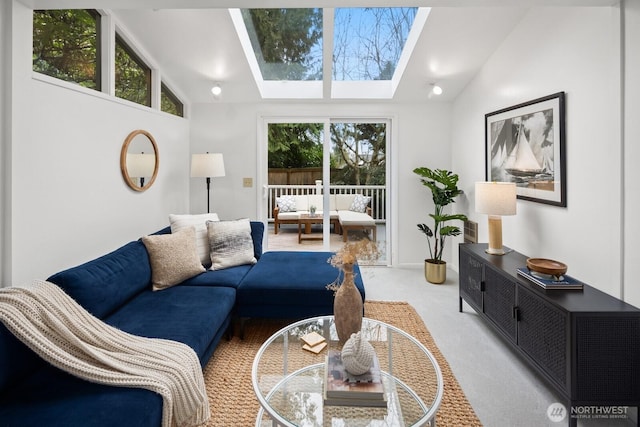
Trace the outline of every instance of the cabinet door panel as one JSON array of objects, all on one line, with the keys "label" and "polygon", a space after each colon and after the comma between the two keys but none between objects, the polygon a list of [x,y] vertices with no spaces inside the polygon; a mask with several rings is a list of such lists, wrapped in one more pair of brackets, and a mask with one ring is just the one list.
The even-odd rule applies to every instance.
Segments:
[{"label": "cabinet door panel", "polygon": [[466,300],[478,311],[482,311],[482,298],[483,263],[463,250],[459,251],[459,287],[460,293],[464,295]]},{"label": "cabinet door panel", "polygon": [[630,396],[633,401],[640,401],[640,338],[640,317],[604,316],[595,316],[577,316],[575,323],[576,349],[576,399],[583,400],[615,401],[619,395]]},{"label": "cabinet door panel", "polygon": [[513,311],[516,304],[516,285],[502,274],[500,274],[488,266],[484,271],[485,277],[485,281],[483,305],[484,312],[496,325],[501,330],[510,338],[515,342],[517,329],[516,322]]},{"label": "cabinet door panel", "polygon": [[537,362],[547,375],[559,385],[563,390],[567,390],[567,344],[568,318],[567,314],[545,302],[542,298],[534,293],[519,286],[517,300],[520,314],[518,325],[518,345]]}]

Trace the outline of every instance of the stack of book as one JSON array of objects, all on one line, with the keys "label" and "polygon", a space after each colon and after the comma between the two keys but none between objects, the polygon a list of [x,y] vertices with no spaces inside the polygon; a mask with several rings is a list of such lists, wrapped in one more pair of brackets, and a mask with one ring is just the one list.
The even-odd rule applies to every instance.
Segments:
[{"label": "stack of book", "polygon": [[544,289],[571,290],[579,290],[583,289],[583,283],[567,275],[564,275],[558,278],[558,277],[536,273],[531,271],[527,267],[517,268],[517,274],[521,276]]},{"label": "stack of book", "polygon": [[373,364],[369,371],[364,374],[356,376],[350,374],[346,371],[342,362],[341,352],[336,350],[329,350],[326,360],[324,388],[324,404],[331,406],[354,406],[387,407],[387,402],[381,375],[379,363],[377,356],[375,356]]},{"label": "stack of book", "polygon": [[305,335],[301,337],[303,344],[302,348],[313,353],[317,354],[324,349],[327,345],[325,338],[321,335],[314,331]]}]

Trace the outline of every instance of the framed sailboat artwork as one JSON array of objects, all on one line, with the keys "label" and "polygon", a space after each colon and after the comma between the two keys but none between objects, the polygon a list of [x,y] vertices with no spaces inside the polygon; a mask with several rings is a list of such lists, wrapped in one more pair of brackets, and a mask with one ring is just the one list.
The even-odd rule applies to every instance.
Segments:
[{"label": "framed sailboat artwork", "polygon": [[486,173],[486,181],[511,182],[516,183],[518,198],[557,206],[566,207],[565,115],[565,92],[560,92],[490,113],[485,115]]}]

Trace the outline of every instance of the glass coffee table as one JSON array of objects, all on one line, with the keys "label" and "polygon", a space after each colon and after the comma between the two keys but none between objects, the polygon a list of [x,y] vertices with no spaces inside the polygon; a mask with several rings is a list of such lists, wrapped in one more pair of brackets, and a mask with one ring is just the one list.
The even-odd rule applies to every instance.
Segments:
[{"label": "glass coffee table", "polygon": [[[374,347],[379,360],[387,403],[386,408],[357,406],[331,406],[323,404],[323,387],[325,375],[325,361],[328,350],[340,350],[342,346],[338,342],[333,316],[322,316],[296,322],[273,334],[261,347],[255,357],[252,369],[252,384],[261,407],[256,420],[256,426],[349,426],[356,425],[371,426],[412,426],[435,425],[435,416],[441,402],[443,393],[443,380],[441,371],[433,355],[417,340],[402,330],[382,322],[367,318],[363,319],[362,334]],[[318,355],[303,349],[301,337],[314,331],[323,336],[328,344]]]}]

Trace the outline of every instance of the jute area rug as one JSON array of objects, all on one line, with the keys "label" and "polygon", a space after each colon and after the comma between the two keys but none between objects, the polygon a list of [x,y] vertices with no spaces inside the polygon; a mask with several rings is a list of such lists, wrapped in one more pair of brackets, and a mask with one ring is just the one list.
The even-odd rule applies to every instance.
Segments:
[{"label": "jute area rug", "polygon": [[[275,332],[288,324],[283,321],[254,320],[246,322],[245,337],[242,341],[235,335],[231,341],[222,340],[204,371],[205,381],[212,415],[206,426],[244,426],[254,426],[259,407],[251,382],[251,370],[254,357],[261,345]],[[420,317],[412,306],[404,302],[390,302],[370,301],[365,303],[365,316],[396,326],[419,340],[435,357],[441,369],[444,380],[444,395],[436,420],[437,426],[482,426],[447,363]]]}]

